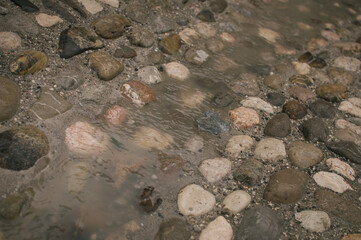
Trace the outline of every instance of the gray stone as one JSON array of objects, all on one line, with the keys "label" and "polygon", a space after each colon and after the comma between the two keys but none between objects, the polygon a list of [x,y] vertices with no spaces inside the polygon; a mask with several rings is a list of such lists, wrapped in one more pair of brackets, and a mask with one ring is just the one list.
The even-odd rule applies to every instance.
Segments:
[{"label": "gray stone", "polygon": [[288,155],[291,162],[296,166],[302,169],[305,169],[311,166],[313,166],[322,161],[324,157],[324,155],[322,151],[316,147],[308,143],[300,141],[296,141],[292,143],[291,143],[288,148]]},{"label": "gray stone", "polygon": [[327,148],[340,155],[347,158],[348,159],[353,162],[359,164],[361,164],[361,147],[360,147],[356,144],[353,142],[347,142],[341,141],[339,142],[327,142],[326,144]]},{"label": "gray stone", "polygon": [[175,29],[176,23],[171,19],[163,15],[156,15],[152,17],[150,21],[150,26],[153,32],[156,33],[160,34],[161,33],[166,33],[171,31]]},{"label": "gray stone", "polygon": [[66,70],[68,71],[63,71],[57,75],[57,81],[60,86],[65,90],[72,90],[76,89],[84,83],[84,77],[80,74],[79,73],[80,70],[77,71],[73,70]]},{"label": "gray stone", "polygon": [[343,141],[349,142],[353,142],[360,146],[361,146],[361,136],[351,130],[347,128],[345,129],[338,129],[336,130],[334,135],[338,140]]},{"label": "gray stone", "polygon": [[322,211],[317,211],[305,210],[307,211],[298,212],[294,215],[296,220],[301,222],[301,226],[308,230],[312,232],[323,232],[327,230],[331,227],[331,220],[328,215],[328,214]]},{"label": "gray stone", "polygon": [[230,125],[223,120],[219,115],[213,112],[209,111],[203,113],[203,115],[197,118],[196,121],[198,128],[201,130],[207,131],[216,135],[218,135],[222,133],[227,132],[230,130]]},{"label": "gray stone", "polygon": [[245,160],[242,160],[241,165],[234,170],[233,172],[233,176],[236,181],[241,185],[254,186],[258,184],[260,182],[264,175],[265,169],[264,165],[260,162],[254,159],[249,159]]},{"label": "gray stone", "polygon": [[242,73],[238,78],[237,80],[232,82],[229,84],[229,88],[234,92],[243,95],[253,96],[257,96],[260,92],[260,90],[259,86],[257,82],[257,75],[250,73]]},{"label": "gray stone", "polygon": [[81,96],[81,101],[85,104],[89,103],[90,102],[100,104],[106,104],[104,103],[108,101],[107,97],[111,94],[112,90],[111,88],[103,84],[98,84],[100,85],[91,85],[87,86],[84,90],[83,88]]},{"label": "gray stone", "polygon": [[20,94],[18,86],[15,82],[7,78],[0,76],[0,122],[8,120],[12,118],[18,110],[20,102]]},{"label": "gray stone", "polygon": [[267,95],[268,103],[269,101],[272,105],[276,106],[280,106],[283,105],[286,99],[284,95],[280,93],[274,92],[270,92],[272,93],[268,93]]},{"label": "gray stone", "polygon": [[300,127],[303,134],[306,140],[313,142],[319,141],[326,142],[329,136],[329,130],[327,125],[322,119],[318,118],[313,118],[307,120],[302,123]]},{"label": "gray stone", "polygon": [[330,103],[322,99],[319,99],[310,104],[309,108],[313,114],[314,113],[317,117],[326,118],[333,118],[336,114],[337,109]]},{"label": "gray stone", "polygon": [[266,125],[264,131],[265,135],[273,137],[278,137],[282,138],[288,136],[291,132],[291,123],[290,119],[287,114],[283,113],[279,113],[269,120]]},{"label": "gray stone", "polygon": [[29,34],[31,35],[35,35],[39,34],[39,28],[30,17],[24,14],[8,14],[4,17],[0,18],[0,30],[5,31],[10,31],[15,32],[21,35],[25,35]]},{"label": "gray stone", "polygon": [[162,81],[162,77],[160,73],[156,67],[152,66],[148,66],[138,70],[138,76],[141,81],[147,84],[156,84]]},{"label": "gray stone", "polygon": [[130,5],[129,3],[125,9],[125,14],[132,20],[142,24],[147,22],[149,17],[148,9],[147,9],[145,4],[143,4],[136,2],[131,2]]},{"label": "gray stone", "polygon": [[316,96],[312,91],[311,89],[305,88],[299,86],[295,86],[288,89],[288,91],[289,95],[294,98],[300,101],[305,102],[310,99],[315,98]]},{"label": "gray stone", "polygon": [[176,218],[173,218],[161,224],[157,233],[154,239],[155,240],[187,240],[190,238],[191,234],[188,228],[189,228],[188,224],[184,221],[180,219]]},{"label": "gray stone", "polygon": [[273,138],[263,138],[256,146],[255,150],[254,151],[254,155],[256,159],[262,159],[260,160],[275,162],[286,157],[286,153],[285,146],[283,142],[283,141]]},{"label": "gray stone", "polygon": [[13,50],[21,46],[22,42],[22,40],[18,34],[11,32],[0,32],[0,49],[3,50],[8,51]]},{"label": "gray stone", "polygon": [[137,56],[137,52],[133,49],[127,46],[121,46],[117,49],[116,50],[114,54],[114,57],[121,58],[133,58]]},{"label": "gray stone", "polygon": [[149,63],[150,64],[151,64],[155,65],[163,63],[164,59],[164,56],[162,52],[158,52],[152,51],[147,55],[147,59]]},{"label": "gray stone", "polygon": [[360,70],[361,65],[361,61],[356,58],[343,56],[338,56],[334,61],[333,67],[334,66],[340,68],[342,68],[348,71],[356,71]]},{"label": "gray stone", "polygon": [[154,43],[154,34],[146,29],[142,27],[137,26],[133,26],[130,32],[127,36],[127,37],[132,45],[148,48],[152,46]]},{"label": "gray stone", "polygon": [[204,145],[204,141],[202,137],[197,135],[190,137],[185,143],[184,145],[186,149],[190,151],[195,153],[200,152],[201,152]]},{"label": "gray stone", "polygon": [[34,196],[34,191],[32,188],[28,188],[23,190],[18,193],[13,194],[8,196],[6,199],[1,201],[0,204],[0,217],[7,220],[15,219],[16,218],[23,214],[30,206]]}]

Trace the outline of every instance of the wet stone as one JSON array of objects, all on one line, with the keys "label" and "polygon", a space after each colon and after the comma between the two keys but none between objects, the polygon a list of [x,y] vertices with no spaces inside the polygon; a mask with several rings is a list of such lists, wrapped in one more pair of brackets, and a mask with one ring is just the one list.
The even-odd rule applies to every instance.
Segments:
[{"label": "wet stone", "polygon": [[179,35],[182,41],[189,45],[193,45],[199,38],[200,37],[198,33],[193,29],[189,28],[186,28],[180,32],[179,31]]},{"label": "wet stone", "polygon": [[355,42],[343,42],[341,43],[337,43],[333,44],[333,46],[338,48],[341,49],[341,52],[346,55],[347,54],[352,54],[356,55],[360,53],[361,51],[361,43]]},{"label": "wet stone", "polygon": [[202,161],[199,167],[199,170],[202,174],[207,180],[208,182],[213,183],[218,181],[225,177],[231,170],[231,161],[225,158],[216,158],[212,159],[207,159]]},{"label": "wet stone", "polygon": [[88,55],[87,57],[89,61],[88,63],[91,69],[93,69],[101,80],[108,81],[114,78],[121,73],[124,69],[124,67],[122,63],[121,63],[110,55],[108,53],[100,51],[96,51]]},{"label": "wet stone", "polygon": [[288,146],[288,154],[289,158],[293,165],[294,165],[302,169],[305,169],[315,165],[322,161],[324,157],[324,155],[322,151],[316,147],[308,143],[300,141],[295,141]]},{"label": "wet stone", "polygon": [[22,40],[18,34],[11,32],[0,32],[0,50],[3,50],[8,51],[13,50],[21,46],[22,44]]},{"label": "wet stone", "polygon": [[286,99],[284,95],[280,93],[274,92],[272,92],[267,94],[267,98],[268,102],[275,106],[279,106],[283,105]]},{"label": "wet stone", "polygon": [[331,220],[326,212],[320,211],[316,211],[306,210],[301,212],[297,212],[295,215],[295,219],[300,222],[302,227],[312,232],[324,232],[328,230],[331,226]]},{"label": "wet stone", "polygon": [[272,105],[268,103],[257,97],[249,97],[241,101],[241,103],[244,107],[253,108],[259,110],[261,110],[267,113],[272,114],[274,111]]},{"label": "wet stone", "polygon": [[114,57],[119,58],[133,58],[137,56],[137,52],[133,49],[127,46],[121,46],[117,49],[116,50],[114,54]]},{"label": "wet stone", "polygon": [[314,58],[314,57],[311,52],[307,52],[303,54],[299,57],[298,56],[298,61],[303,63],[307,63],[313,60]]},{"label": "wet stone", "polygon": [[142,27],[137,26],[133,26],[131,30],[127,35],[127,39],[128,38],[130,43],[133,45],[141,47],[148,48],[152,46],[154,44],[155,40],[154,34],[148,30]]},{"label": "wet stone", "polygon": [[161,224],[157,233],[154,239],[155,240],[187,240],[189,239],[191,235],[188,224],[184,221],[180,219],[176,218],[173,218]]},{"label": "wet stone", "polygon": [[39,51],[31,50],[21,54],[17,59],[17,60],[11,63],[10,66],[10,71],[14,74],[19,75],[32,74],[37,72],[41,70],[46,66],[48,62],[48,58],[45,53]]},{"label": "wet stone", "polygon": [[163,201],[159,196],[159,194],[153,189],[155,188],[151,186],[147,186],[149,187],[144,188],[142,193],[140,197],[139,205],[145,213],[149,213],[148,214],[156,211]]},{"label": "wet stone", "polygon": [[172,34],[162,39],[159,43],[159,48],[165,53],[170,55],[174,55],[177,54],[181,46],[181,40],[178,34]]},{"label": "wet stone", "polygon": [[356,58],[343,56],[339,56],[341,57],[337,57],[334,61],[333,66],[336,67],[344,69],[348,71],[352,71],[352,72],[360,70],[361,65],[361,61]]},{"label": "wet stone", "polygon": [[178,155],[172,155],[163,153],[159,153],[158,156],[158,160],[160,163],[160,170],[165,174],[171,174],[179,172],[182,168],[184,164],[185,161]]},{"label": "wet stone", "polygon": [[49,88],[43,88],[42,90],[39,98],[33,105],[29,110],[29,115],[32,117],[36,119],[40,119],[40,120],[52,118],[67,111],[72,108],[72,104],[63,98],[53,91],[50,91]]},{"label": "wet stone", "polygon": [[155,15],[150,21],[150,26],[153,32],[156,33],[166,33],[171,31],[175,29],[176,24],[174,21],[167,17],[163,15]]},{"label": "wet stone", "polygon": [[337,109],[330,103],[322,99],[319,99],[310,104],[309,108],[313,114],[314,114],[318,117],[325,118],[334,118],[336,114]]},{"label": "wet stone", "polygon": [[304,117],[307,113],[307,109],[306,108],[303,104],[298,101],[294,100],[290,100],[283,106],[282,111],[288,115],[291,119],[300,119]]},{"label": "wet stone", "polygon": [[28,0],[10,0],[17,5],[25,12],[32,13],[40,11],[38,7]]},{"label": "wet stone", "polygon": [[162,81],[162,77],[160,73],[156,67],[152,66],[148,66],[138,70],[138,76],[141,81],[147,84],[156,84]]},{"label": "wet stone", "polygon": [[252,73],[242,73],[238,78],[238,79],[234,81],[229,84],[230,89],[234,92],[242,95],[255,96],[256,96],[260,93],[260,89],[258,84],[257,81],[257,75]]},{"label": "wet stone", "polygon": [[63,22],[63,21],[60,17],[56,16],[54,16],[42,13],[40,13],[35,16],[37,22],[40,26],[48,28],[49,27],[51,27]]},{"label": "wet stone", "polygon": [[28,188],[21,191],[21,192],[10,195],[4,200],[3,199],[0,203],[0,217],[7,220],[15,219],[16,218],[23,214],[30,206],[34,196],[34,191],[32,188]]},{"label": "wet stone", "polygon": [[234,214],[238,213],[242,211],[249,205],[251,201],[251,197],[247,192],[242,190],[237,190],[239,191],[235,191],[226,196],[222,203],[223,208]]},{"label": "wet stone", "polygon": [[327,64],[325,60],[321,58],[316,58],[308,64],[310,65],[310,66],[314,68],[323,68],[327,66]]},{"label": "wet stone", "polygon": [[257,64],[255,65],[249,66],[246,68],[253,72],[260,75],[269,75],[271,70],[271,67],[268,65]]},{"label": "wet stone", "polygon": [[208,38],[213,37],[217,35],[217,29],[212,24],[204,22],[201,22],[195,25],[195,30],[196,28],[197,33],[206,38]]},{"label": "wet stone", "polygon": [[237,233],[234,240],[248,240],[252,239],[256,240],[277,240],[281,236],[283,229],[283,224],[281,220],[275,211],[270,208],[262,206],[256,206],[246,211],[238,228]]},{"label": "wet stone", "polygon": [[341,219],[349,223],[357,225],[361,225],[361,218],[359,217],[361,214],[361,210],[350,201],[345,199],[341,197],[337,194],[327,190],[318,189],[320,190],[316,190],[315,195],[317,206],[327,212],[332,214]]},{"label": "wet stone", "polygon": [[225,240],[231,240],[233,236],[233,231],[232,227],[223,216],[220,216],[208,224],[206,228],[202,231],[200,235],[199,240],[216,240],[220,239]]},{"label": "wet stone", "polygon": [[254,159],[245,159],[247,160],[242,160],[242,162],[240,166],[233,171],[233,176],[235,180],[235,181],[239,182],[240,185],[254,186],[260,183],[260,182],[264,175],[265,169],[263,163],[260,162]]},{"label": "wet stone", "polygon": [[8,120],[12,118],[18,110],[20,102],[20,94],[18,85],[13,81],[7,78],[0,76],[0,122]]},{"label": "wet stone", "polygon": [[216,21],[214,15],[211,11],[205,9],[198,13],[196,17],[202,21],[207,22],[214,22]]},{"label": "wet stone", "polygon": [[39,34],[39,28],[34,22],[31,18],[24,14],[7,14],[5,20],[4,18],[3,30],[6,31],[10,31],[15,32],[19,34],[26,34],[35,35]]},{"label": "wet stone", "polygon": [[201,65],[208,60],[209,56],[209,54],[203,50],[202,49],[190,48],[185,54],[185,60],[189,62],[200,66]]},{"label": "wet stone", "polygon": [[119,127],[126,119],[128,114],[128,110],[124,108],[117,105],[114,105],[108,109],[104,115],[104,117],[107,123],[115,127]]},{"label": "wet stone", "polygon": [[129,81],[121,86],[120,91],[125,98],[136,104],[140,106],[142,106],[155,100],[155,96],[154,93],[150,87],[146,85],[141,82],[133,80]]},{"label": "wet stone", "polygon": [[313,118],[305,121],[301,124],[300,128],[306,140],[313,142],[319,141],[324,142],[326,142],[329,136],[329,129],[327,125],[322,119],[318,118]]},{"label": "wet stone", "polygon": [[163,63],[164,59],[164,57],[163,53],[159,52],[151,51],[147,56],[147,60],[149,64],[155,65]]},{"label": "wet stone", "polygon": [[289,80],[291,83],[296,84],[299,86],[301,86],[305,87],[313,85],[314,81],[312,77],[308,75],[304,75],[298,74],[290,77]]},{"label": "wet stone", "polygon": [[300,101],[305,102],[310,99],[315,98],[316,96],[311,89],[305,88],[299,86],[295,86],[288,89],[288,91],[289,95],[294,98]]},{"label": "wet stone", "polygon": [[339,102],[346,98],[347,94],[346,95],[347,88],[342,84],[337,83],[335,84],[325,84],[318,87],[317,86],[316,92],[317,96],[331,102]]},{"label": "wet stone", "polygon": [[352,74],[348,71],[342,69],[336,68],[328,68],[327,72],[330,77],[338,83],[342,84],[346,86],[351,84],[354,82],[354,78]]},{"label": "wet stone", "polygon": [[285,82],[285,79],[278,75],[270,75],[266,77],[265,76],[263,83],[268,87],[274,90],[280,90],[283,86]]},{"label": "wet stone", "polygon": [[266,161],[275,162],[286,157],[286,151],[284,143],[280,140],[273,138],[264,138],[259,142],[258,142],[255,148],[254,153],[255,158],[258,159]]},{"label": "wet stone", "polygon": [[284,169],[279,171],[272,175],[270,181],[266,187],[263,196],[265,200],[270,201],[275,203],[279,203],[290,204],[299,201],[302,197],[308,180],[308,176],[303,172],[293,169]]},{"label": "wet stone", "polygon": [[49,145],[48,140],[44,133],[38,129],[32,126],[21,126],[0,133],[1,150],[0,155],[0,167],[6,169],[18,171],[22,170],[26,170],[32,167],[36,162],[40,158],[48,154],[49,150]]},{"label": "wet stone", "polygon": [[234,109],[229,111],[229,115],[235,126],[239,129],[246,128],[250,128],[256,125],[260,122],[258,113],[254,110],[249,108],[241,107]]},{"label": "wet stone", "polygon": [[356,144],[353,142],[349,142],[342,141],[338,142],[328,142],[326,143],[326,147],[332,151],[348,159],[352,162],[359,164],[361,164],[361,147],[360,147]]},{"label": "wet stone", "polygon": [[81,27],[69,27],[69,28],[61,32],[59,40],[59,47],[60,57],[65,58],[70,58],[88,50],[95,49],[99,49],[104,47],[103,41],[93,32],[89,29]]},{"label": "wet stone", "polygon": [[259,28],[258,31],[258,35],[263,38],[272,43],[276,43],[277,40],[281,38],[281,36],[276,32],[272,30],[265,28]]},{"label": "wet stone", "polygon": [[167,148],[173,144],[174,140],[172,136],[166,133],[162,133],[155,129],[148,127],[142,126],[138,128],[133,137],[135,142],[141,147],[147,149],[153,149],[162,150]]},{"label": "wet stone", "polygon": [[213,12],[217,13],[221,13],[226,9],[228,4],[227,4],[226,0],[212,0],[210,3],[210,7]]},{"label": "wet stone", "polygon": [[142,24],[148,21],[149,13],[148,15],[148,10],[146,6],[146,5],[136,2],[130,2],[125,9],[125,12],[126,16],[127,16],[134,21]]},{"label": "wet stone", "polygon": [[209,39],[206,43],[206,46],[208,50],[214,53],[217,53],[223,50],[224,49],[224,45],[223,42],[218,39],[212,38],[213,39]]},{"label": "wet stone", "polygon": [[180,63],[176,62],[170,62],[165,65],[165,71],[169,77],[181,81],[183,81],[189,78],[191,74],[191,73],[187,67]]},{"label": "wet stone", "polygon": [[231,129],[230,128],[229,124],[224,121],[219,115],[215,113],[210,111],[205,111],[207,112],[204,112],[202,116],[201,116],[196,119],[196,123],[199,129],[202,130],[207,131],[213,134],[218,135],[222,133],[227,132]]},{"label": "wet stone", "polygon": [[353,190],[353,188],[346,182],[344,178],[337,174],[329,172],[321,171],[316,173],[313,177],[314,181],[320,186],[335,191],[333,192],[342,193],[347,190]]},{"label": "wet stone", "polygon": [[200,152],[201,152],[204,145],[204,141],[202,137],[197,135],[193,136],[192,136],[188,139],[187,140],[184,145],[187,150],[195,153]]},{"label": "wet stone", "polygon": [[91,23],[91,26],[100,37],[107,39],[114,39],[120,37],[123,33],[126,27],[130,26],[131,22],[126,18],[124,16],[118,15],[111,15],[107,16],[104,16],[97,19]]},{"label": "wet stone", "polygon": [[287,114],[283,113],[279,113],[270,119],[267,123],[264,130],[265,135],[273,137],[277,137],[282,138],[288,136],[291,132],[291,123],[290,119]]},{"label": "wet stone", "polygon": [[234,99],[234,95],[233,97],[230,93],[224,92],[217,92],[213,98],[213,103],[218,107],[223,108],[228,106],[232,104]]},{"label": "wet stone", "polygon": [[249,150],[253,145],[254,143],[253,139],[249,136],[245,135],[238,135],[231,137],[228,141],[225,148],[225,152],[227,156],[235,158],[242,152]]}]

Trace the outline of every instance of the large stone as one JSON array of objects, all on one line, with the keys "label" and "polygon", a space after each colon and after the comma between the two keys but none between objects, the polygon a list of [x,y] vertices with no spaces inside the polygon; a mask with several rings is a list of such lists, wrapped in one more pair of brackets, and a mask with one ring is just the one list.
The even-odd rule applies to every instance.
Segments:
[{"label": "large stone", "polygon": [[22,42],[22,41],[21,37],[17,34],[12,32],[0,32],[0,49],[3,50],[8,51],[13,50],[21,46]]},{"label": "large stone", "polygon": [[313,114],[314,113],[317,117],[326,118],[333,118],[336,114],[336,108],[330,103],[322,99],[319,99],[310,104],[309,108]]},{"label": "large stone", "polygon": [[145,28],[143,27],[137,26],[133,26],[131,30],[127,35],[127,39],[128,38],[130,43],[133,45],[141,47],[147,48],[151,47],[154,43],[154,34]]},{"label": "large stone", "polygon": [[32,74],[37,72],[41,70],[47,65],[48,61],[48,59],[45,53],[39,51],[31,50],[21,54],[17,59],[17,60],[11,63],[10,66],[10,71],[14,74],[19,75]]},{"label": "large stone", "polygon": [[154,33],[166,33],[171,31],[175,29],[176,24],[173,20],[163,15],[158,15],[153,16],[150,21],[150,26]]},{"label": "large stone", "polygon": [[344,157],[345,157],[351,161],[358,164],[361,164],[361,147],[360,147],[356,144],[353,142],[347,142],[341,141],[339,142],[327,142],[326,144],[327,148],[336,153]]},{"label": "large stone", "polygon": [[250,136],[244,135],[236,135],[238,136],[234,136],[229,139],[226,145],[225,150],[226,155],[234,158],[238,157],[239,154],[248,150],[253,146],[254,142],[254,141]]},{"label": "large stone", "polygon": [[320,86],[316,88],[316,95],[328,101],[333,102],[339,102],[346,98],[347,94],[346,93],[347,89],[344,85],[338,83],[334,84],[325,84]]},{"label": "large stone", "polygon": [[327,230],[331,227],[331,220],[326,212],[321,211],[317,211],[305,210],[306,211],[298,212],[294,215],[296,220],[301,222],[301,226],[308,230],[312,232],[323,232]]},{"label": "large stone", "polygon": [[312,118],[305,121],[301,124],[300,128],[306,140],[313,142],[319,141],[326,142],[329,137],[329,130],[327,125],[322,119],[318,118]]},{"label": "large stone", "polygon": [[170,55],[174,55],[177,54],[181,46],[181,40],[178,34],[172,34],[168,36],[167,36],[161,40],[160,40],[159,44],[159,48],[165,53]]},{"label": "large stone", "polygon": [[265,135],[273,137],[278,137],[282,138],[288,136],[291,132],[291,123],[290,119],[287,114],[283,113],[279,113],[269,120],[266,125],[264,131]]},{"label": "large stone", "polygon": [[289,204],[294,203],[298,201],[302,198],[307,183],[308,177],[306,173],[293,169],[284,169],[279,171],[272,175],[270,181],[266,187],[263,196],[265,200],[270,201],[276,203],[280,203]]},{"label": "large stone", "polygon": [[161,224],[157,233],[154,239],[155,240],[187,240],[190,238],[191,234],[188,228],[189,228],[188,224],[184,221],[180,219],[176,218],[173,218]]},{"label": "large stone", "polygon": [[236,181],[242,186],[245,185],[250,186],[254,186],[259,183],[263,177],[265,172],[265,169],[264,164],[254,159],[246,159],[248,160],[243,160],[240,166],[233,171],[233,176]]},{"label": "large stone", "polygon": [[107,39],[114,39],[120,37],[123,33],[126,27],[130,26],[131,22],[126,18],[120,15],[110,15],[108,16],[104,16],[97,19],[91,23],[91,26],[100,37]]},{"label": "large stone", "polygon": [[228,210],[229,211],[234,214],[236,214],[242,211],[243,210],[250,204],[251,200],[251,196],[246,192],[242,190],[238,190],[231,193],[223,200],[222,204],[224,209]]},{"label": "large stone", "polygon": [[252,96],[256,96],[259,94],[260,90],[257,80],[257,76],[256,74],[248,73],[242,73],[238,78],[238,79],[229,83],[229,87],[236,93],[244,95]]},{"label": "large stone", "polygon": [[141,81],[147,84],[156,84],[162,81],[162,77],[160,73],[156,67],[152,66],[148,66],[138,70],[138,76]]},{"label": "large stone", "polygon": [[261,160],[275,162],[286,157],[286,151],[284,143],[280,140],[273,138],[263,138],[256,146],[254,153],[255,158]]},{"label": "large stone", "polygon": [[354,82],[354,78],[352,74],[348,71],[342,69],[336,68],[329,68],[327,71],[329,76],[337,82],[335,83],[339,83],[342,84],[346,86],[351,84]]},{"label": "large stone", "polygon": [[7,78],[0,76],[0,122],[8,120],[12,118],[18,110],[20,102],[20,94],[18,86],[15,82]]},{"label": "large stone", "polygon": [[165,71],[169,77],[181,81],[183,81],[189,78],[191,74],[191,73],[187,67],[180,63],[176,62],[170,62],[165,65]]},{"label": "large stone", "polygon": [[272,105],[257,97],[249,97],[241,101],[241,103],[244,107],[253,108],[259,110],[261,110],[265,112],[270,114],[274,113],[274,111]]},{"label": "large stone", "polygon": [[124,69],[124,67],[122,63],[121,63],[110,55],[108,53],[100,51],[96,51],[88,55],[87,57],[89,61],[89,66],[95,71],[96,71],[98,76],[101,80],[108,81],[114,78],[121,73]]},{"label": "large stone", "polygon": [[343,56],[342,56],[335,58],[333,66],[336,67],[344,69],[348,71],[356,71],[360,70],[361,65],[361,61],[356,58]]},{"label": "large stone", "polygon": [[200,235],[199,240],[220,240],[218,239],[227,240],[231,240],[233,236],[233,231],[232,227],[223,216],[220,216],[216,218],[216,219],[209,223],[205,229],[203,229]]},{"label": "large stone", "polygon": [[207,38],[213,37],[216,36],[217,32],[217,28],[212,24],[204,22],[200,22],[195,25],[195,28],[198,33],[199,34],[204,37]]},{"label": "large stone", "polygon": [[224,121],[218,114],[210,111],[207,111],[203,113],[203,115],[197,118],[196,121],[198,128],[202,130],[207,131],[216,135],[218,135],[222,133],[227,132],[231,129],[230,128],[229,124]]},{"label": "large stone", "polygon": [[295,119],[295,120],[303,118],[307,113],[307,110],[305,106],[301,103],[295,100],[290,100],[283,106],[282,111],[286,113],[291,119]]},{"label": "large stone", "polygon": [[258,113],[254,110],[249,108],[241,107],[234,109],[229,111],[229,115],[234,124],[238,129],[249,128],[253,127],[255,125],[259,124],[260,121]]},{"label": "large stone", "polygon": [[136,104],[140,106],[142,106],[155,100],[155,96],[153,90],[148,86],[138,81],[132,80],[130,82],[124,83],[120,89],[120,91],[125,98]]},{"label": "large stone", "polygon": [[155,129],[148,127],[142,126],[137,129],[137,130],[134,134],[133,138],[135,143],[136,143],[141,147],[147,149],[151,149],[162,150],[167,148],[173,144],[174,144],[174,140],[172,136],[166,133],[163,133]]},{"label": "large stone", "polygon": [[128,110],[125,108],[121,107],[117,105],[115,105],[113,106],[107,110],[104,116],[105,119],[108,124],[114,126],[114,127],[118,127],[124,122],[127,117],[128,113]]},{"label": "large stone", "polygon": [[199,170],[202,174],[207,180],[208,182],[213,183],[218,181],[225,177],[231,170],[231,161],[225,158],[215,158],[211,159],[207,159],[202,161],[199,167]]},{"label": "large stone", "polygon": [[302,169],[305,169],[311,166],[313,166],[322,161],[324,157],[324,155],[322,151],[316,147],[308,143],[300,141],[296,141],[292,143],[291,143],[288,148],[288,155],[291,162],[296,166]]},{"label": "large stone", "polygon": [[342,193],[347,190],[353,190],[353,189],[347,182],[344,178],[339,175],[329,172],[321,171],[316,173],[313,177],[315,181],[319,186],[327,188],[334,191],[338,193]]}]

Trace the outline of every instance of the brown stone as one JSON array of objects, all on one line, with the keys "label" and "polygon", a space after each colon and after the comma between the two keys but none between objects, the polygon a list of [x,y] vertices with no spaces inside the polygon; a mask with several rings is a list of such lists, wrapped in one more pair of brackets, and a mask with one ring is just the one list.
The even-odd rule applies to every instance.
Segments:
[{"label": "brown stone", "polygon": [[289,96],[296,98],[298,100],[305,102],[310,99],[315,98],[316,96],[310,89],[297,86],[295,86],[288,89]]},{"label": "brown stone", "polygon": [[3,121],[11,119],[19,108],[20,100],[20,94],[18,86],[15,82],[7,78],[3,77],[0,76],[0,122]]},{"label": "brown stone", "polygon": [[342,240],[361,240],[361,234],[355,233],[357,234],[350,234],[346,235],[343,239],[342,237]]},{"label": "brown stone", "polygon": [[298,61],[300,62],[307,63],[313,60],[314,58],[314,57],[311,52],[307,52],[303,54],[299,57],[298,56]]},{"label": "brown stone", "polygon": [[354,81],[353,73],[352,75],[349,71],[337,68],[328,68],[328,70],[327,71],[329,76],[338,83],[345,85],[345,86],[348,85],[352,84]]},{"label": "brown stone", "polygon": [[284,112],[289,115],[290,118],[293,119],[300,119],[304,117],[307,113],[307,109],[306,108],[303,104],[298,101],[294,100],[290,100],[292,101],[288,101],[283,107],[283,112]]},{"label": "brown stone", "polygon": [[178,34],[172,34],[164,38],[159,42],[159,46],[161,50],[165,53],[171,55],[176,55],[181,46],[181,40]]},{"label": "brown stone", "polygon": [[14,62],[10,64],[10,71],[14,74],[19,75],[32,74],[37,72],[41,70],[47,65],[48,61],[48,59],[45,53],[38,51],[32,50],[22,53],[19,58]]},{"label": "brown stone", "polygon": [[317,96],[318,96],[328,101],[335,102],[339,102],[346,98],[347,97],[346,90],[347,92],[347,88],[342,84],[337,83],[335,84],[325,84],[318,87],[317,86],[316,92]]},{"label": "brown stone", "polygon": [[319,149],[312,145],[308,143],[300,141],[296,141],[292,143],[291,143],[288,149],[288,155],[291,162],[296,166],[302,169],[305,169],[311,166],[313,166],[320,162],[324,157],[323,152]]},{"label": "brown stone", "polygon": [[96,71],[98,76],[101,80],[103,80],[107,81],[112,79],[121,73],[124,69],[124,67],[122,63],[121,63],[110,55],[108,53],[100,51],[99,51],[89,54],[87,58],[89,59],[89,65],[92,69]]},{"label": "brown stone", "polygon": [[92,22],[91,26],[100,37],[107,39],[112,39],[120,37],[124,31],[125,27],[130,26],[131,22],[126,18],[120,15],[109,15],[111,16],[107,16],[101,17],[96,20]]},{"label": "brown stone", "polygon": [[134,103],[139,105],[143,105],[147,103],[149,103],[155,100],[155,96],[154,93],[150,87],[138,81],[132,80],[122,85],[120,90],[123,96]]},{"label": "brown stone", "polygon": [[314,81],[312,77],[308,75],[304,75],[296,74],[298,75],[294,75],[289,78],[289,81],[294,84],[305,87],[313,85]]}]

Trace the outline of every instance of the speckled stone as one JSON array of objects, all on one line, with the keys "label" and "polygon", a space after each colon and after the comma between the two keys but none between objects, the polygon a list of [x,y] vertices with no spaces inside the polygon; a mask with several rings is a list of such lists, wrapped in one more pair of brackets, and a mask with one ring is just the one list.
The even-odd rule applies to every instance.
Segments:
[{"label": "speckled stone", "polygon": [[201,116],[196,119],[196,121],[198,128],[202,130],[207,131],[216,135],[218,135],[222,133],[227,132],[231,129],[230,128],[229,124],[224,121],[218,114],[210,111],[205,111]]},{"label": "speckled stone", "polygon": [[288,155],[291,162],[296,166],[302,169],[306,169],[307,168],[315,165],[323,160],[324,156],[323,152],[318,148],[308,143],[300,141],[296,141],[291,143],[288,147]]},{"label": "speckled stone", "polygon": [[155,100],[155,96],[153,90],[148,86],[139,81],[131,80],[131,81],[124,83],[120,89],[120,91],[125,98],[136,104],[140,106],[142,106],[151,102]]},{"label": "speckled stone", "polygon": [[254,151],[254,155],[256,159],[262,159],[260,160],[275,162],[286,157],[286,151],[284,143],[280,140],[273,138],[263,138],[256,146]]}]

